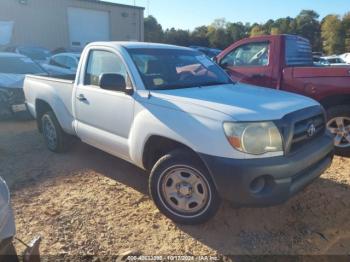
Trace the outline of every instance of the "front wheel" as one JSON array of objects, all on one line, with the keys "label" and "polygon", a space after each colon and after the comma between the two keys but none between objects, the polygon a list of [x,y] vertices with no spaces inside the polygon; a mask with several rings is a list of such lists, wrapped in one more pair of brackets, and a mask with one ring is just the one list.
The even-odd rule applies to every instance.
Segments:
[{"label": "front wheel", "polygon": [[327,128],[334,136],[335,151],[337,155],[344,156],[350,156],[350,106],[337,106],[331,108],[327,110],[328,117]]},{"label": "front wheel", "polygon": [[175,222],[181,224],[187,224],[191,225],[204,223],[215,215],[220,204],[220,200],[214,184],[211,179],[207,171],[199,161],[195,157],[184,150],[176,150],[162,157],[155,165],[151,172],[149,187],[152,198],[160,211]]}]

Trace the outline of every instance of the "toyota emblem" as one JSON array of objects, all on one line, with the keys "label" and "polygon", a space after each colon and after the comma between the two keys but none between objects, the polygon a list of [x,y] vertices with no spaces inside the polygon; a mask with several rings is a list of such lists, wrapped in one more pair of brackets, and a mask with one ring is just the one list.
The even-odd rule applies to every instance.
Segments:
[{"label": "toyota emblem", "polygon": [[310,124],[308,128],[307,133],[309,137],[313,137],[314,136],[316,132],[316,128],[314,124]]}]

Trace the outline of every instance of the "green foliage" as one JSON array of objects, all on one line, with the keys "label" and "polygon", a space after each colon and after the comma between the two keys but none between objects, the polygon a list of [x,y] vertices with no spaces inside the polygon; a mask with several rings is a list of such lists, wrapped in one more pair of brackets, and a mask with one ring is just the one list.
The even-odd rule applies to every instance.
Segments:
[{"label": "green foliage", "polygon": [[162,27],[158,22],[153,16],[149,16],[144,19],[145,42],[162,42],[163,40],[163,31]]},{"label": "green foliage", "polygon": [[209,40],[207,36],[208,34],[208,27],[206,26],[202,26],[194,29],[194,30],[191,34],[191,43],[192,45],[203,46],[209,46]]},{"label": "green foliage", "polygon": [[264,35],[266,34],[266,32],[263,26],[259,25],[254,25],[251,30],[250,33],[250,37],[254,37]]},{"label": "green foliage", "polygon": [[311,10],[302,10],[299,15],[295,18],[296,24],[296,33],[310,40],[313,50],[317,51],[321,50],[320,24],[318,20],[319,16],[315,11]]},{"label": "green foliage", "polygon": [[344,51],[346,52],[350,52],[350,12],[343,17],[342,24],[343,31],[344,37]]},{"label": "green foliage", "polygon": [[164,31],[161,26],[153,16],[145,17],[145,41],[150,42],[162,42],[172,44],[187,46],[191,45],[204,46],[223,49],[233,43],[243,38],[269,34],[273,35],[284,34],[297,34],[309,39],[314,51],[320,51],[324,50],[327,54],[350,52],[350,12],[345,15],[342,19],[333,15],[326,16],[320,23],[319,16],[314,10],[302,10],[296,18],[287,17],[274,20],[270,19],[265,24],[249,23],[244,24],[240,22],[230,23],[223,18],[217,19],[210,25],[204,25],[196,28],[192,31],[171,28]]},{"label": "green foliage", "polygon": [[339,17],[340,16],[332,15],[327,15],[323,20],[321,26],[321,35],[323,42],[323,50],[324,50],[326,54],[337,54],[341,53],[344,49],[344,45],[343,32],[342,22]]},{"label": "green foliage", "polygon": [[190,32],[186,30],[177,29],[179,30],[177,30],[174,28],[169,29],[171,30],[167,29],[164,33],[164,42],[170,44],[178,45],[183,46],[187,46],[191,44],[190,41]]},{"label": "green foliage", "polygon": [[248,33],[247,28],[251,27],[249,26],[251,25],[244,25],[243,23],[239,22],[237,23],[228,23],[226,26],[227,33],[229,38],[230,42],[235,42],[248,36]]},{"label": "green foliage", "polygon": [[279,28],[277,27],[272,27],[270,31],[270,34],[273,35],[277,35],[281,34],[281,32]]}]

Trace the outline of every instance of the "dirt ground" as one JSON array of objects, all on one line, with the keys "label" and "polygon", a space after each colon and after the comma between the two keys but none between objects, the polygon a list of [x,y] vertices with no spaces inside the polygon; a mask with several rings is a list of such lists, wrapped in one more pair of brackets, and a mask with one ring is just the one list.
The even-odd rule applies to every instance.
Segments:
[{"label": "dirt ground", "polygon": [[[125,162],[79,142],[69,152],[61,155],[51,153],[45,148],[43,138],[37,133],[35,122],[0,122],[0,174],[11,186],[13,207],[15,212],[18,238],[28,241],[39,233],[43,238],[41,253],[45,255],[115,255],[128,250],[134,250],[146,255],[191,255],[298,254],[350,254],[350,159],[336,157],[332,166],[324,175],[305,190],[285,204],[277,207],[257,209],[233,209],[229,203],[224,203],[216,217],[206,224],[199,226],[178,226],[160,214],[148,196],[147,187],[147,174]],[[23,250],[22,245],[16,240],[16,248]]]}]

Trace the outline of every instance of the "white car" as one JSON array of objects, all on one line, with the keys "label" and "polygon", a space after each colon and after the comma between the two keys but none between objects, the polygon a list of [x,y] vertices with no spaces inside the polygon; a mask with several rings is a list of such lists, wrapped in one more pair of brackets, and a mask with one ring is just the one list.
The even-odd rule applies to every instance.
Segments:
[{"label": "white car", "polygon": [[338,56],[329,56],[325,57],[320,57],[319,64],[327,66],[345,66],[349,65],[340,57]]},{"label": "white car", "polygon": [[350,64],[350,53],[346,53],[339,56],[342,58],[347,64]]},{"label": "white car", "polygon": [[55,55],[50,58],[48,63],[46,64],[42,64],[46,71],[50,72],[49,73],[54,75],[75,74],[78,66],[81,54],[77,53],[60,53]]},{"label": "white car", "polygon": [[114,155],[150,172],[149,191],[156,205],[164,214],[178,223],[189,224],[201,223],[212,217],[217,210],[221,199],[227,199],[239,206],[267,206],[282,203],[301,190],[324,172],[332,162],[334,145],[332,136],[326,132],[326,120],[323,108],[314,100],[299,95],[232,82],[227,74],[222,69],[203,54],[193,49],[168,45],[124,42],[103,42],[89,44],[83,52],[75,79],[66,79],[32,76],[26,76],[24,87],[28,108],[37,120],[39,130],[43,133],[48,148],[55,152],[62,152],[68,147],[70,136],[76,136],[86,143]]}]

